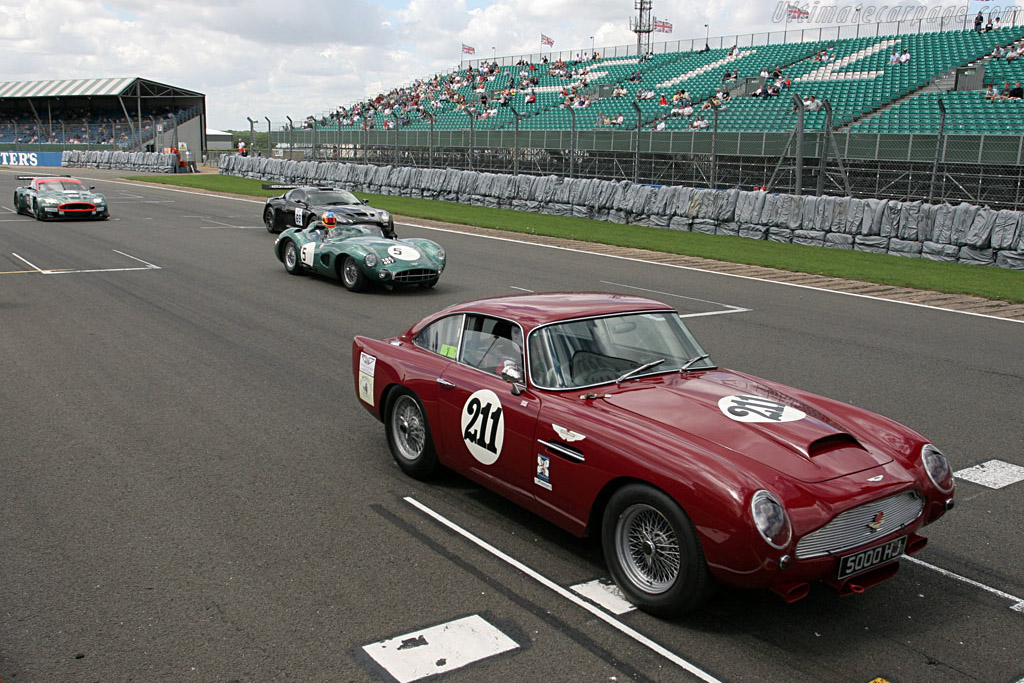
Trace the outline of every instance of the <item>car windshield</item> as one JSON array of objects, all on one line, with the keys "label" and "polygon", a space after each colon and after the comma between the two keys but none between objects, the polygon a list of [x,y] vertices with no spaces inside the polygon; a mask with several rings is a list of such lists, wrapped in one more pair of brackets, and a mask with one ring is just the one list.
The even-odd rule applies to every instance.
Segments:
[{"label": "car windshield", "polygon": [[345,239],[358,236],[364,236],[383,237],[381,226],[365,224],[354,224],[352,225],[341,225],[330,230],[327,237],[332,240],[337,239]]},{"label": "car windshield", "polygon": [[38,189],[45,192],[78,191],[82,191],[82,182],[75,180],[56,180],[41,182],[38,185]]},{"label": "car windshield", "polygon": [[617,381],[625,381],[646,375],[707,369],[715,366],[677,314],[670,311],[658,311],[578,320],[544,326],[532,332],[528,341],[530,377],[535,386],[548,389],[574,389]]},{"label": "car windshield", "polygon": [[309,204],[316,206],[361,204],[360,200],[350,192],[343,190],[310,190],[307,194]]}]

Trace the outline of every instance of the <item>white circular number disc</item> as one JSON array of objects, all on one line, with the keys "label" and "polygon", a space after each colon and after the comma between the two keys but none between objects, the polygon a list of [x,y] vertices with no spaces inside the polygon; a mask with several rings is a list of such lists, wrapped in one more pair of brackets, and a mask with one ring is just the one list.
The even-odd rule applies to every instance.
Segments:
[{"label": "white circular number disc", "polygon": [[468,398],[463,408],[461,420],[462,433],[466,446],[475,459],[485,465],[492,465],[498,460],[502,449],[504,433],[504,418],[500,400],[493,391],[483,389],[475,392]]},{"label": "white circular number disc", "polygon": [[401,245],[391,245],[387,250],[389,255],[399,260],[408,261],[414,261],[420,258],[420,253],[415,249],[409,246]]},{"label": "white circular number disc", "polygon": [[742,395],[738,396],[728,396],[719,400],[718,405],[723,414],[734,421],[749,423],[776,423],[796,421],[806,418],[806,414],[802,411],[773,400],[757,396]]}]

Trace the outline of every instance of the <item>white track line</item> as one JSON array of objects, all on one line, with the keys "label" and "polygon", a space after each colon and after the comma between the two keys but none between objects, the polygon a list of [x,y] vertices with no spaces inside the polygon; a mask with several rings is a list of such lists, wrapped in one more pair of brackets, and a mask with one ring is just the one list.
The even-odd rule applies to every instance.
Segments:
[{"label": "white track line", "polygon": [[696,317],[734,313],[750,312],[751,309],[734,306],[718,302],[710,301],[688,296],[649,289],[618,283],[606,281],[601,281],[601,284],[605,284],[640,291],[689,300],[723,307],[728,310],[714,311],[702,313],[688,314],[680,317]]},{"label": "white track line", "polygon": [[45,271],[27,260],[16,253],[11,254],[26,264],[31,268],[41,273],[47,273],[50,271]]},{"label": "white track line", "polygon": [[708,683],[721,683],[718,679],[632,628],[613,617],[603,610],[544,576],[469,532],[411,497],[405,497],[404,500],[435,520],[546,587],[605,622],[624,634],[695,676]]},{"label": "white track line", "polygon": [[1024,599],[1017,597],[994,588],[955,573],[930,564],[916,558],[909,556],[904,556],[903,559],[934,571],[942,575],[981,589],[1012,602],[1010,609],[1019,612],[1024,613]]},{"label": "white track line", "polygon": [[117,250],[113,250],[114,252],[122,255],[126,257],[142,263],[152,269],[160,269],[160,267],[133,256],[124,252]]}]

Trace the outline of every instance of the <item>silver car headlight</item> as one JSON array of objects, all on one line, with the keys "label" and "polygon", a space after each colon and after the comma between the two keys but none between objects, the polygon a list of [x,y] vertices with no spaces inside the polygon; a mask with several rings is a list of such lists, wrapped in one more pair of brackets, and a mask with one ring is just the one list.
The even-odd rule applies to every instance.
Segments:
[{"label": "silver car headlight", "polygon": [[768,544],[777,549],[785,548],[789,543],[792,537],[792,527],[786,510],[773,494],[766,490],[759,490],[753,495],[751,503],[751,512],[755,526],[762,537]]},{"label": "silver car headlight", "polygon": [[43,205],[49,206],[56,205],[60,203],[57,199],[49,197],[39,197],[39,203]]},{"label": "silver car headlight", "polygon": [[368,252],[364,257],[364,263],[367,267],[372,268],[376,267],[379,261],[379,260],[376,254],[372,252]]},{"label": "silver car headlight", "polygon": [[379,218],[382,223],[389,223],[391,219],[390,213],[386,211],[380,211]]},{"label": "silver car headlight", "polygon": [[953,475],[946,458],[933,444],[925,444],[921,450],[921,457],[925,470],[933,484],[944,493],[952,492],[955,484]]},{"label": "silver car headlight", "polygon": [[446,258],[446,253],[444,249],[442,248],[438,248],[436,253],[438,261],[444,261]]}]

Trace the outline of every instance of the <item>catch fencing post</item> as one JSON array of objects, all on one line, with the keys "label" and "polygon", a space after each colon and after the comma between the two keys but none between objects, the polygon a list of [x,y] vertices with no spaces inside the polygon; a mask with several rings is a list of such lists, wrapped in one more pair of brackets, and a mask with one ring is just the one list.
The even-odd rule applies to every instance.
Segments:
[{"label": "catch fencing post", "polygon": [[631,103],[637,113],[636,134],[636,138],[634,152],[633,182],[637,184],[639,175],[639,146],[642,127],[642,112],[638,104],[635,101]]},{"label": "catch fencing post", "polygon": [[940,113],[938,132],[936,140],[936,148],[929,187],[928,202],[932,203],[934,196],[937,179],[939,161],[942,154],[942,149],[944,137],[944,132],[946,116],[946,109],[943,101],[940,97],[937,102]]},{"label": "catch fencing post", "polygon": [[288,138],[289,154],[289,158],[294,159],[293,129],[293,122],[290,116],[286,116],[288,123]]}]

